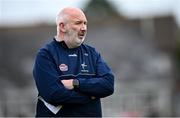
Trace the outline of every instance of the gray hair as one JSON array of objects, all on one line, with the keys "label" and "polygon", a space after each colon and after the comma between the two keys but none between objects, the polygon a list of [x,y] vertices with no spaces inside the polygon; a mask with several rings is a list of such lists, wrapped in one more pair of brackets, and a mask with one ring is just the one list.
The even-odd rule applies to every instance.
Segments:
[{"label": "gray hair", "polygon": [[63,12],[61,12],[57,15],[56,20],[56,24],[58,27],[59,23],[64,22],[62,23],[67,23],[68,19],[69,16]]},{"label": "gray hair", "polygon": [[57,33],[59,33],[59,24],[62,23],[67,24],[68,20],[68,18],[69,16],[63,12],[60,12],[56,17],[56,21],[57,29]]}]

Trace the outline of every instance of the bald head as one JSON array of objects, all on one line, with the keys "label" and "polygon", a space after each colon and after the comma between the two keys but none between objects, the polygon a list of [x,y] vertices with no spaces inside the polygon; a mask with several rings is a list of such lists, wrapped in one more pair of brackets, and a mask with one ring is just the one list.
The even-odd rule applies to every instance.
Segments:
[{"label": "bald head", "polygon": [[74,48],[81,45],[83,42],[85,38],[87,30],[87,20],[85,15],[81,9],[73,7],[66,7],[58,13],[56,20],[57,28],[57,37],[58,41],[62,41],[63,40],[69,48]]},{"label": "bald head", "polygon": [[61,22],[65,23],[68,22],[69,19],[72,18],[78,18],[76,19],[81,18],[82,18],[82,17],[86,19],[86,17],[82,10],[78,8],[74,7],[67,7],[63,9],[58,13],[56,20],[56,23],[57,25]]}]

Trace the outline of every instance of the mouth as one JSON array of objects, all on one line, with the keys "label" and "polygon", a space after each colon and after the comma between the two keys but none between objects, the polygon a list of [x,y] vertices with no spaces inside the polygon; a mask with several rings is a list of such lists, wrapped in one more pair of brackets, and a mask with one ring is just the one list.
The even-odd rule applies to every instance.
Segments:
[{"label": "mouth", "polygon": [[78,37],[81,39],[85,37],[85,33],[82,33],[78,34]]}]

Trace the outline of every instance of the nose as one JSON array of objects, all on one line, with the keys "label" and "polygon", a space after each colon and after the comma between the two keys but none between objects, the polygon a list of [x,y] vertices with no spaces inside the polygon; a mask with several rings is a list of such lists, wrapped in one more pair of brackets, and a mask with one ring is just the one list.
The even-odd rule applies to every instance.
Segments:
[{"label": "nose", "polygon": [[87,25],[86,24],[82,24],[81,29],[82,31],[86,31],[87,29]]}]

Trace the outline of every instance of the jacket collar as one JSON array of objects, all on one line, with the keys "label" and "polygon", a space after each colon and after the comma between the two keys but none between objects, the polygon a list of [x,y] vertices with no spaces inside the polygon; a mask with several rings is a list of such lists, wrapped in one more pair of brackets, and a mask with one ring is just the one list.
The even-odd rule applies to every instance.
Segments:
[{"label": "jacket collar", "polygon": [[57,43],[59,44],[57,45],[61,45],[63,48],[68,49],[69,49],[65,42],[63,41],[57,41],[55,37],[52,39]]}]

